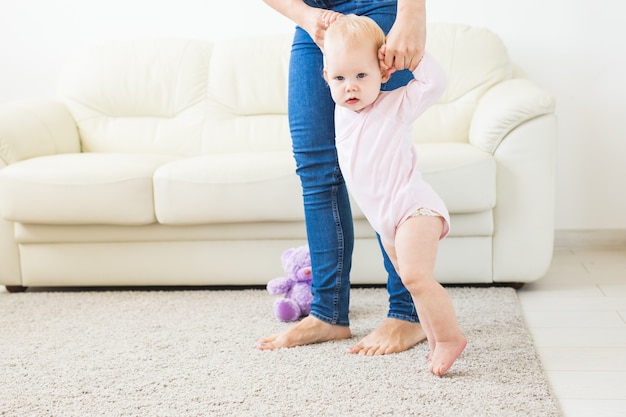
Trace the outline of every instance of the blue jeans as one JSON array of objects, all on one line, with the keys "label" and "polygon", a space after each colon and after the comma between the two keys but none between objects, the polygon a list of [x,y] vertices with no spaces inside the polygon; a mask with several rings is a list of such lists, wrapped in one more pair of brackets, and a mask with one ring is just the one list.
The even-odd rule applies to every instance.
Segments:
[{"label": "blue jeans", "polygon": [[[349,326],[350,273],[354,239],[353,222],[348,194],[337,160],[334,130],[334,106],[329,89],[323,77],[323,57],[319,48],[302,28],[296,27],[290,59],[288,109],[290,128],[298,174],[302,184],[307,237],[310,250],[313,274],[311,315],[327,323],[345,326]],[[346,14],[352,13],[372,17],[387,34],[395,20],[397,4],[395,0],[307,0],[310,5],[327,8]],[[411,296],[402,283],[381,245],[385,268],[388,273],[389,310],[388,317],[414,322],[419,321]],[[390,90],[406,84],[413,76],[408,70],[395,73],[382,88]]]}]

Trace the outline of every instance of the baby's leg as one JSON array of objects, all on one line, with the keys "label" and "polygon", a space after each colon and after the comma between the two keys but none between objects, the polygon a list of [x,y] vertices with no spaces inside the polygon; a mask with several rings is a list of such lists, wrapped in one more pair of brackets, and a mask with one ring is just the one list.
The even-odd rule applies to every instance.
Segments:
[{"label": "baby's leg", "polygon": [[432,357],[435,350],[436,344],[436,340],[431,328],[427,317],[420,317],[420,323],[421,323],[428,340],[429,348],[429,353],[427,358],[429,362],[432,361]]},{"label": "baby's leg", "polygon": [[431,341],[432,355],[430,369],[433,374],[441,376],[449,369],[466,346],[466,340],[459,328],[452,302],[447,292],[434,278],[434,270],[439,241],[443,226],[443,221],[442,217],[422,216],[415,216],[410,218],[400,225],[397,231],[395,241],[396,245],[395,250],[399,274],[403,282],[413,297],[418,314],[426,322],[430,332],[429,339],[434,339],[434,348]]},{"label": "baby's leg", "polygon": [[[426,336],[429,346],[429,351],[428,360],[431,361],[435,346],[435,339],[429,324],[427,319],[429,318],[421,316],[418,311],[419,320],[422,328]],[[391,247],[383,243],[383,246],[387,254],[395,269],[401,277],[399,270],[396,251],[395,247]]]}]

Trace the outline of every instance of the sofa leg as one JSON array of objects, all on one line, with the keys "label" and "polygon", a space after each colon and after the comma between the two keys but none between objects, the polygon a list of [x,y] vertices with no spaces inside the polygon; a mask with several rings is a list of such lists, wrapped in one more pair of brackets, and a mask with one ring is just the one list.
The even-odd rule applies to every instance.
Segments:
[{"label": "sofa leg", "polygon": [[5,286],[7,291],[10,293],[18,293],[26,291],[27,287],[21,286],[14,286],[8,285],[6,286]]}]

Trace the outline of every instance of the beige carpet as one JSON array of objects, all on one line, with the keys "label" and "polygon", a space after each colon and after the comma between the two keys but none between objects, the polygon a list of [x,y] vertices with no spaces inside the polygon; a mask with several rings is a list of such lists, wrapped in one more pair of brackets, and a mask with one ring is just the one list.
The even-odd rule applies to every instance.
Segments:
[{"label": "beige carpet", "polygon": [[558,412],[520,312],[520,306],[514,290],[506,288],[449,288],[457,309],[459,321],[470,344],[446,377],[434,377],[427,370],[425,342],[404,353],[378,357],[347,355],[343,351],[376,326],[385,315],[386,297],[385,289],[352,289],[352,340],[270,352],[256,351],[255,340],[286,327],[272,317],[272,297],[263,290],[87,291],[0,293],[0,416],[372,416],[559,416]]}]

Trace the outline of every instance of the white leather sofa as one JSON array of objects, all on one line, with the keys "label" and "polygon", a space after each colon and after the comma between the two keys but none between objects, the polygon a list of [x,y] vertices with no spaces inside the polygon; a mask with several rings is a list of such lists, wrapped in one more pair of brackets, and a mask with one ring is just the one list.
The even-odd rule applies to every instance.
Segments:
[{"label": "white leather sofa", "polygon": [[[294,166],[286,113],[287,73],[291,36],[287,34],[218,41],[184,39],[131,41],[108,44],[77,57],[61,74],[57,98],[6,103],[0,106],[0,283],[12,291],[38,286],[261,285],[283,273],[279,257],[285,249],[306,243],[300,184]],[[556,126],[553,97],[528,79],[518,77],[501,40],[488,30],[438,22],[429,26],[427,48],[441,63],[449,75],[449,86],[440,101],[416,122],[414,132],[423,174],[448,204],[452,222],[451,234],[441,244],[435,277],[442,283],[525,283],[542,277],[551,261],[553,245]],[[386,278],[375,235],[354,204],[356,237],[352,283],[384,283]]]}]

